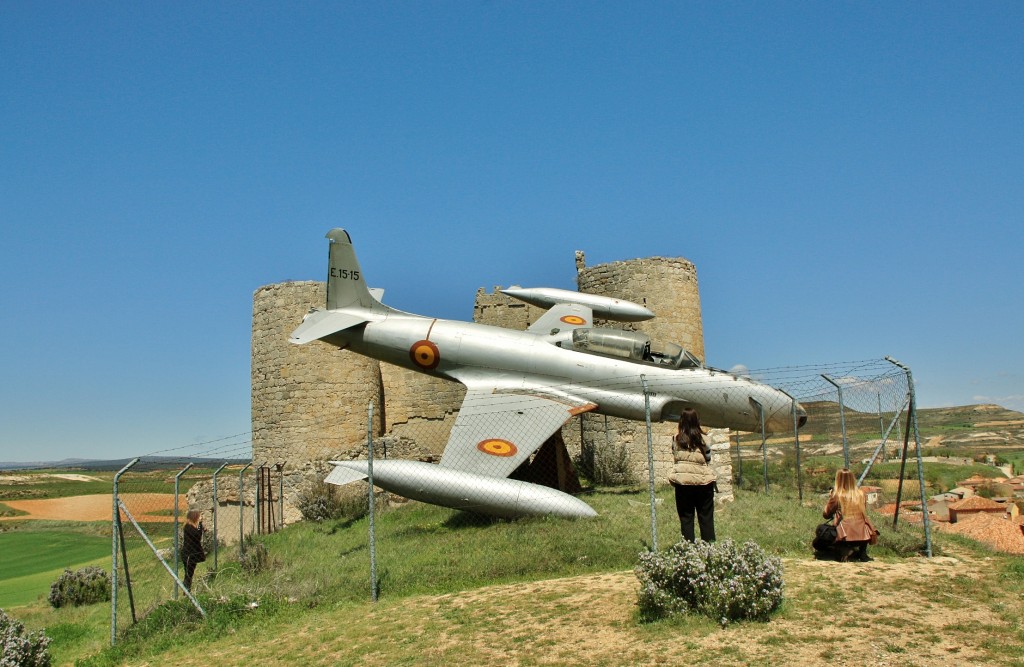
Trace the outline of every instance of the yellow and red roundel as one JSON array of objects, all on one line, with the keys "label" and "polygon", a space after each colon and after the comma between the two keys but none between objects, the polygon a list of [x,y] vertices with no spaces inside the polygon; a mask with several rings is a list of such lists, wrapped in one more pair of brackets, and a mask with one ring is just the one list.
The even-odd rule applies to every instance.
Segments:
[{"label": "yellow and red roundel", "polygon": [[560,318],[560,321],[567,324],[576,326],[588,324],[584,318],[574,315],[568,315]]},{"label": "yellow and red roundel", "polygon": [[515,455],[518,451],[517,447],[512,443],[503,439],[488,439],[482,441],[477,444],[477,449],[487,454],[503,457],[510,457]]},{"label": "yellow and red roundel", "polygon": [[438,366],[441,357],[439,349],[434,343],[427,340],[420,340],[412,345],[410,349],[410,357],[413,363],[426,370],[433,370]]}]

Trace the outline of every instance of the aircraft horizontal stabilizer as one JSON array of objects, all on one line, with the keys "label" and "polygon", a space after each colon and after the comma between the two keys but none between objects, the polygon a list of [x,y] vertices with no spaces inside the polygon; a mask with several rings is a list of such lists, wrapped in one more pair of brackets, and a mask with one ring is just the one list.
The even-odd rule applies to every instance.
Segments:
[{"label": "aircraft horizontal stabilizer", "polygon": [[364,313],[356,314],[325,310],[314,310],[305,317],[301,325],[293,331],[289,339],[291,343],[301,345],[324,337],[345,329],[368,322],[371,318]]},{"label": "aircraft horizontal stabilizer", "polygon": [[343,486],[352,482],[367,479],[368,475],[344,466],[339,461],[330,461],[330,463],[335,464],[335,468],[330,472],[324,480],[326,483],[339,486]]}]

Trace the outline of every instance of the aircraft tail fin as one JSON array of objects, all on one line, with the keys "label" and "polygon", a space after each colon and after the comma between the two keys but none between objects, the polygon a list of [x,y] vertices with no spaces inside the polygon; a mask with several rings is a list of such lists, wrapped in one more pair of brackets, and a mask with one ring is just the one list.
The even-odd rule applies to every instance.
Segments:
[{"label": "aircraft tail fin", "polygon": [[379,302],[372,295],[366,284],[349,235],[344,229],[336,228],[329,231],[326,236],[330,241],[329,252],[329,266],[327,282],[327,309],[332,310],[354,306],[371,309]]},{"label": "aircraft tail fin", "polygon": [[368,322],[385,318],[390,309],[379,301],[383,295],[383,289],[368,289],[348,234],[344,229],[336,228],[329,231],[326,236],[330,240],[327,286],[327,309],[312,309],[304,318],[300,326],[291,333],[290,342],[301,345]]}]

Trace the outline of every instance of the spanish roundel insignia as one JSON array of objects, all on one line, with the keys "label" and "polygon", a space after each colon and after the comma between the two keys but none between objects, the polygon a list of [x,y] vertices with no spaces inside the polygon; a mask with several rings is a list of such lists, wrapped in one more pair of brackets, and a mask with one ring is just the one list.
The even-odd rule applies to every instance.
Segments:
[{"label": "spanish roundel insignia", "polygon": [[574,315],[568,315],[560,318],[560,321],[567,324],[576,326],[583,325],[587,323],[585,319],[581,317]]},{"label": "spanish roundel insignia", "polygon": [[506,440],[500,439],[487,439],[477,444],[477,449],[487,454],[503,457],[510,457],[515,455],[518,451],[517,447],[512,443]]},{"label": "spanish roundel insignia", "polygon": [[412,345],[410,349],[410,358],[414,364],[426,370],[432,370],[436,368],[440,361],[440,352],[438,348],[434,343],[427,340],[420,340]]}]

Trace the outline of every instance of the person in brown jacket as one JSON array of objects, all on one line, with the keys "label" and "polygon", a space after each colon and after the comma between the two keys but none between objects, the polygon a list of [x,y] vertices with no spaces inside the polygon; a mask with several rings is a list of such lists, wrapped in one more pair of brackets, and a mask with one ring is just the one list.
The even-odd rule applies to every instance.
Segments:
[{"label": "person in brown jacket", "polygon": [[855,477],[849,469],[844,468],[837,471],[833,488],[823,512],[824,518],[835,521],[836,531],[835,554],[838,560],[845,562],[852,558],[864,562],[873,560],[867,553],[867,545],[876,543],[878,532],[867,517],[865,493],[857,486]]},{"label": "person in brown jacket", "polygon": [[705,442],[697,411],[687,408],[682,411],[672,448],[674,465],[668,481],[674,486],[677,512],[679,517],[682,536],[686,541],[695,542],[694,515],[696,515],[702,541],[715,542],[714,515],[714,496],[716,488],[716,479],[711,465],[711,449]]}]

